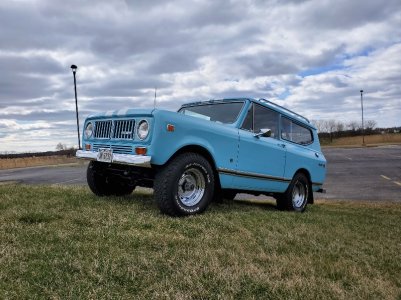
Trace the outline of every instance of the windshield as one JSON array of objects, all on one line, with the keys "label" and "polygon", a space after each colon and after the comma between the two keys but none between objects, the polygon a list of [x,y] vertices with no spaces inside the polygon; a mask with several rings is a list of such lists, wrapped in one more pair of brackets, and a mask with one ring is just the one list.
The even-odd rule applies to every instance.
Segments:
[{"label": "windshield", "polygon": [[197,106],[192,106],[182,108],[177,112],[187,115],[203,119],[221,123],[230,124],[235,122],[244,104],[243,100],[238,102],[213,103],[209,104],[201,104]]}]

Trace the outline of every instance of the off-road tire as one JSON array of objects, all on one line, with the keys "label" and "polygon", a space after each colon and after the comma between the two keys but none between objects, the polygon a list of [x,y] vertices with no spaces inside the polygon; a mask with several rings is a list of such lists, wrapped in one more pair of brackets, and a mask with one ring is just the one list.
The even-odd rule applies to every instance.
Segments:
[{"label": "off-road tire", "polygon": [[310,193],[312,192],[310,188],[310,184],[306,176],[302,173],[296,173],[286,191],[282,194],[276,195],[277,208],[281,210],[293,211],[300,212],[304,212],[310,198]]},{"label": "off-road tire", "polygon": [[113,184],[111,188],[111,195],[120,196],[126,196],[132,194],[135,188],[135,186],[131,186],[124,183],[118,184],[120,183],[113,183]]},{"label": "off-road tire", "polygon": [[235,196],[236,198],[237,192],[233,190],[227,190],[223,189],[222,192],[222,198],[225,199],[230,200],[234,200]]},{"label": "off-road tire", "polygon": [[[162,213],[172,216],[184,216],[202,213],[206,209],[213,198],[215,184],[213,171],[211,166],[207,159],[196,153],[191,153],[189,152],[181,154],[174,158],[156,173],[154,184],[154,196],[159,208]],[[178,186],[185,176],[186,177],[188,172],[194,172],[204,184],[204,191],[198,195],[199,201],[191,205],[186,205],[180,197],[180,188],[181,188],[181,195],[183,188]],[[192,189],[195,185],[191,185]]]},{"label": "off-road tire", "polygon": [[135,187],[120,183],[116,182],[109,181],[107,177],[102,174],[100,166],[98,162],[92,161],[88,164],[87,173],[87,182],[90,189],[95,195],[100,196],[109,196],[113,195],[118,196],[123,196],[131,194]]}]

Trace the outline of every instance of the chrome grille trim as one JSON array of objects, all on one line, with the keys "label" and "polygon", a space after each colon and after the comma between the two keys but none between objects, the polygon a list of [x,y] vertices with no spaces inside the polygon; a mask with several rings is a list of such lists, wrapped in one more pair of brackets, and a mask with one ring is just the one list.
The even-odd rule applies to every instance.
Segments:
[{"label": "chrome grille trim", "polygon": [[118,139],[129,140],[134,139],[134,135],[135,121],[134,119],[126,119],[124,120],[113,120],[95,121],[94,138],[99,139]]},{"label": "chrome grille trim", "polygon": [[111,134],[112,122],[111,120],[106,120],[108,121],[95,121],[95,125],[94,138],[103,139],[110,139]]},{"label": "chrome grille trim", "polygon": [[97,152],[99,148],[103,148],[112,149],[113,151],[113,153],[124,154],[132,154],[132,146],[126,145],[118,145],[114,144],[110,145],[111,144],[106,144],[94,143],[92,147],[92,150],[96,152]]},{"label": "chrome grille trim", "polygon": [[118,139],[133,139],[134,128],[135,124],[135,120],[115,120],[114,123],[114,131],[113,138]]}]

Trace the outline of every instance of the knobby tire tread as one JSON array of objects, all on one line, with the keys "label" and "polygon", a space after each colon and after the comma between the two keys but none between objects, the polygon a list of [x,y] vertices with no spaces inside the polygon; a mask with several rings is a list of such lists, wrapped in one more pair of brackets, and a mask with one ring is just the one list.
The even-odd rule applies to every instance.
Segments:
[{"label": "knobby tire tread", "polygon": [[[184,215],[176,206],[172,200],[172,197],[174,197],[172,187],[173,189],[174,182],[173,181],[177,172],[179,171],[182,166],[183,162],[188,163],[196,161],[201,161],[203,165],[207,165],[211,168],[209,162],[202,156],[196,153],[183,153],[175,158],[160,170],[157,173],[155,179],[154,190],[155,198],[161,212],[171,216],[180,216]],[[213,172],[210,172],[210,176],[212,176],[212,180],[214,180],[213,176]]]}]

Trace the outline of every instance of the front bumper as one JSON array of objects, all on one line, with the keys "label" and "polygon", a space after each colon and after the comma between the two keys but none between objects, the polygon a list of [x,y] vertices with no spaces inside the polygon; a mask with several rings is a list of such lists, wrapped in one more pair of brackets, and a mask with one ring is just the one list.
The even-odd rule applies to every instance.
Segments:
[{"label": "front bumper", "polygon": [[[150,162],[151,160],[151,156],[136,155],[124,154],[117,154],[113,153],[113,156],[112,163],[131,165],[136,166],[150,168],[151,166]],[[97,160],[97,157],[98,153],[96,152],[80,150],[77,150],[76,155],[77,158],[84,159],[93,160]]]}]

